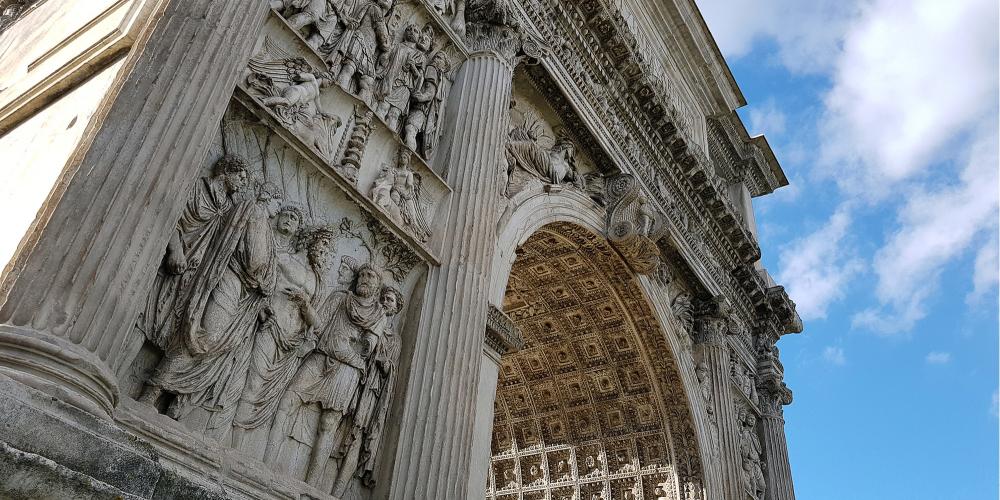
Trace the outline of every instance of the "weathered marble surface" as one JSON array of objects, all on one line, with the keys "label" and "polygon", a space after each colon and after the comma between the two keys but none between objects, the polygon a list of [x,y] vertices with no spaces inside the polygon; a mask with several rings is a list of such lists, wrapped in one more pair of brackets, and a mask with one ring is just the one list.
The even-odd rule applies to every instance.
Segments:
[{"label": "weathered marble surface", "polygon": [[761,266],[751,199],[788,184],[765,139],[749,137],[734,110],[744,102],[691,1],[515,0],[138,0],[86,3],[50,0],[31,5],[0,3],[0,83],[0,148],[19,151],[20,165],[5,188],[25,197],[0,285],[0,473],[8,474],[0,493],[9,497],[138,498],[632,498],[782,500],[794,498],[781,407],[792,402],[775,345],[781,335],[802,330],[792,302]]}]

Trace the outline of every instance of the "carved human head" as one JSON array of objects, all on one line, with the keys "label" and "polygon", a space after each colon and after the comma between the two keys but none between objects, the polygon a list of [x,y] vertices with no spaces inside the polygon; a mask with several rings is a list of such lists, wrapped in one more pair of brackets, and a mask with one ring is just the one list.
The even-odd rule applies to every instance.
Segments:
[{"label": "carved human head", "polygon": [[245,188],[249,180],[249,167],[243,159],[234,155],[225,155],[213,164],[213,176],[223,178],[228,193],[239,191]]},{"label": "carved human head", "polygon": [[341,259],[340,265],[338,269],[338,275],[337,280],[338,284],[346,287],[353,284],[355,276],[355,271],[358,266],[356,261],[353,257],[344,255]]},{"label": "carved human head", "polygon": [[318,226],[308,230],[304,237],[308,259],[311,265],[320,269],[325,269],[328,264],[333,251],[336,238],[336,234],[329,226]]},{"label": "carved human head", "polygon": [[354,287],[354,292],[361,297],[370,297],[379,292],[382,280],[380,272],[376,268],[370,264],[364,264],[357,270]]},{"label": "carved human head", "polygon": [[707,378],[708,372],[708,366],[703,362],[701,362],[696,365],[696,374],[699,381],[703,381]]},{"label": "carved human head", "polygon": [[575,145],[569,138],[561,137],[552,145],[552,151],[557,154],[561,155],[568,160],[572,160],[575,156]]},{"label": "carved human head", "polygon": [[275,217],[275,228],[277,232],[286,236],[291,236],[297,233],[304,223],[305,216],[301,206],[295,203],[285,203],[278,211]]},{"label": "carved human head", "polygon": [[444,51],[438,51],[432,56],[431,61],[431,65],[435,67],[442,73],[446,73],[450,71],[452,67],[450,59]]},{"label": "carved human head", "polygon": [[380,295],[380,302],[386,312],[386,316],[393,316],[399,313],[403,307],[403,297],[400,291],[394,287],[386,285],[382,287]]},{"label": "carved human head", "polygon": [[410,23],[404,29],[403,37],[403,41],[416,43],[420,41],[421,36],[421,32],[419,27],[415,24]]},{"label": "carved human head", "polygon": [[418,47],[425,52],[429,51],[431,49],[433,42],[433,36],[434,32],[432,27],[429,23],[422,28],[419,34],[419,40]]}]

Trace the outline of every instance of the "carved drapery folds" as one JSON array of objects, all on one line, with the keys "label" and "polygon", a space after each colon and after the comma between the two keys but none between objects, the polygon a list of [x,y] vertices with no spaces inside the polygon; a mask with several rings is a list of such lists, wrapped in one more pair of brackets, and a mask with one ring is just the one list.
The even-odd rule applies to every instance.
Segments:
[{"label": "carved drapery folds", "polygon": [[657,243],[666,233],[664,221],[642,194],[640,184],[637,178],[630,174],[620,174],[606,179],[605,188],[608,205],[606,219],[608,239],[623,256],[633,270],[641,274],[649,274],[656,270],[660,257],[660,250]]},{"label": "carved drapery folds", "polygon": [[[275,470],[340,497],[354,484],[373,485],[379,475],[377,466],[401,348],[397,318],[406,301],[400,287],[419,260],[372,217],[345,217],[334,226],[263,177],[262,168],[230,153],[214,163],[211,173],[197,182],[176,225],[128,348],[135,363],[122,369],[132,374],[148,373],[133,390],[143,402],[195,431],[262,459]],[[280,175],[301,175],[296,169]]]}]

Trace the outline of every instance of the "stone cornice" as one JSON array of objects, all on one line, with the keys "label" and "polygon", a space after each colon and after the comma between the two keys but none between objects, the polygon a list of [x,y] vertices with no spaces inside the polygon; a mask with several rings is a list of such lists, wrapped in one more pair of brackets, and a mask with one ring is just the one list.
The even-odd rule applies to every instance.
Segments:
[{"label": "stone cornice", "polygon": [[514,323],[512,319],[498,307],[490,304],[487,315],[487,326],[485,336],[485,342],[487,346],[502,355],[508,353],[517,351],[523,348],[525,344],[522,332]]},{"label": "stone cornice", "polygon": [[[733,308],[747,325],[755,320],[754,308],[741,283],[731,275],[734,270],[759,259],[759,248],[730,201],[723,181],[715,173],[701,145],[691,139],[692,120],[686,120],[672,99],[672,84],[663,77],[652,74],[647,60],[636,48],[635,38],[620,12],[596,0],[572,3],[556,0],[524,6],[532,17],[546,16],[559,22],[542,27],[544,37],[551,43],[557,64],[548,61],[546,68],[557,66],[571,77],[573,87],[569,93],[582,95],[616,146],[607,149],[618,169],[633,173],[644,180],[645,188],[669,220],[671,238],[682,253],[705,269],[709,283],[705,284],[711,293],[722,293],[733,298]],[[601,92],[602,87],[623,92]]]}]

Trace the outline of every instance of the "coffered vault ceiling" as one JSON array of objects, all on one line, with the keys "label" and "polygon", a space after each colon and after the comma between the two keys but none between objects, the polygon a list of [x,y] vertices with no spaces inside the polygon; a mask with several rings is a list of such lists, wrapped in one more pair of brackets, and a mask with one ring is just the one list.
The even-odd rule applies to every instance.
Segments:
[{"label": "coffered vault ceiling", "polygon": [[495,407],[490,478],[486,497],[491,499],[634,498],[681,498],[678,489],[701,486],[701,474],[689,412],[678,374],[662,332],[632,273],[603,239],[577,226],[557,222],[538,231],[519,249],[504,300],[504,309],[524,333],[525,349],[502,357]]}]

